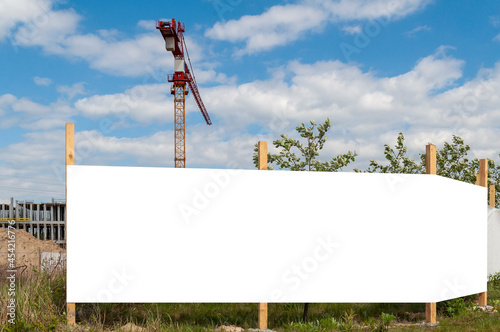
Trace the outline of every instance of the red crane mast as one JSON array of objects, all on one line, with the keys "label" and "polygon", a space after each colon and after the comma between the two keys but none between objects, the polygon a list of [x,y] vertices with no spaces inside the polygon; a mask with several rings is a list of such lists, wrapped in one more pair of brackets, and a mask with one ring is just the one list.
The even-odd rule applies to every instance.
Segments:
[{"label": "red crane mast", "polygon": [[[172,19],[171,21],[158,21],[156,28],[159,29],[165,41],[165,47],[167,51],[172,52],[174,59],[174,74],[168,76],[168,81],[172,83],[171,93],[174,97],[175,127],[175,168],[186,168],[185,147],[185,97],[189,92],[190,88],[197,104],[207,124],[212,125],[211,120],[200,95],[192,69],[183,34],[185,31],[184,23]],[[185,60],[185,50],[188,57],[189,67]]]}]

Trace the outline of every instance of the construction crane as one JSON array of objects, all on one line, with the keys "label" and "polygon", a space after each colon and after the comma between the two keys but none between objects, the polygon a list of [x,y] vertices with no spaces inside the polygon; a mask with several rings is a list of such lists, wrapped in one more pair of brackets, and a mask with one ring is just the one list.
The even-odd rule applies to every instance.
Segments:
[{"label": "construction crane", "polygon": [[[157,21],[156,29],[159,29],[165,41],[165,47],[167,51],[172,52],[174,59],[174,67],[175,73],[168,76],[168,81],[173,83],[171,89],[171,93],[174,97],[175,129],[175,168],[186,168],[185,141],[185,101],[190,89],[201,112],[208,126],[213,125],[201,98],[197,85],[186,44],[184,38],[185,26],[183,22],[176,22],[175,18],[170,21]],[[187,64],[185,54],[187,55]]]}]

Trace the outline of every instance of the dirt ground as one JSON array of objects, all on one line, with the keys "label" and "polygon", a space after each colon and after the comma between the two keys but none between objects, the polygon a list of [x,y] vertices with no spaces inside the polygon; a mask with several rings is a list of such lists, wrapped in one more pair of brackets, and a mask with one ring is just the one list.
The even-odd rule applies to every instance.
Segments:
[{"label": "dirt ground", "polygon": [[[31,273],[35,267],[39,272],[41,268],[41,262],[40,258],[42,252],[59,253],[65,253],[65,250],[51,240],[44,241],[36,238],[24,230],[22,229],[15,229],[15,266],[19,269],[18,273]],[[6,271],[8,264],[8,230],[0,226],[0,271]]]}]

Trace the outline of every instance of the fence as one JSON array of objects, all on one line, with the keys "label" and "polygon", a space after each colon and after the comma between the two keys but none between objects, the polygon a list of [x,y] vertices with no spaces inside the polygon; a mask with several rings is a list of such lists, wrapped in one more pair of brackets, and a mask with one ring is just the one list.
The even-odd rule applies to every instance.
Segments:
[{"label": "fence", "polygon": [[[464,258],[468,257],[467,263],[474,265],[474,280],[479,281],[469,289],[476,289],[479,296],[479,304],[484,306],[487,300],[486,293],[486,271],[487,263],[486,261],[488,246],[486,241],[487,237],[486,210],[483,217],[479,204],[475,212],[481,212],[477,214],[478,218],[472,217],[473,220],[477,219],[480,226],[471,226],[470,222],[467,222],[468,227],[471,227],[470,230],[479,230],[482,235],[477,238],[472,237],[474,240],[474,244],[478,246],[480,252],[484,251],[484,255],[481,255],[481,264],[477,265],[475,259],[470,260],[470,251],[464,252],[463,255]],[[67,146],[66,155],[67,165],[74,165],[74,129],[73,124],[68,124],[67,127],[66,148]],[[427,148],[427,174],[436,174],[436,151],[435,146],[429,145]],[[429,302],[426,306],[426,322],[436,322],[436,302]],[[259,310],[259,327],[264,329],[267,325],[267,303],[260,303]],[[487,185],[487,162],[483,159],[481,162],[481,168],[480,173],[478,176],[478,185],[486,187]],[[434,244],[440,243],[441,240],[445,240],[449,241],[449,239],[440,239],[440,235],[445,235],[444,231],[436,232],[434,225],[428,225],[428,230],[427,235],[435,240]],[[74,325],[75,321],[75,306],[74,302],[68,302],[68,325]],[[436,297],[436,301],[441,301],[446,298],[450,298],[464,296],[464,294],[445,294],[445,292],[441,292],[441,298]],[[259,169],[265,169],[267,162],[263,157],[265,153],[259,153]],[[433,262],[432,258],[434,254],[430,254],[423,258],[425,262]],[[442,197],[434,197],[432,191],[429,191],[429,196],[433,197],[440,202],[442,202]],[[432,286],[427,279],[423,278],[421,284]],[[256,237],[257,247],[262,244],[262,239]],[[77,289],[69,284],[72,282],[68,276],[68,288]],[[74,293],[72,294],[68,293],[68,297],[72,298],[73,300],[77,298]],[[467,243],[464,237],[464,241],[460,246],[456,246],[457,251],[463,246],[463,243]],[[264,150],[266,144],[259,144],[260,149]],[[120,273],[120,271],[111,271],[114,272],[111,276],[116,278],[116,273]],[[461,263],[453,264],[452,265],[457,266],[463,264],[463,259]],[[468,240],[470,237],[470,233],[466,235]],[[460,271],[468,271],[468,266],[467,268]],[[428,243],[424,243],[424,247],[429,245]],[[76,244],[74,248],[78,248],[78,244]],[[75,259],[75,260],[84,262],[83,260]],[[121,184],[117,182],[116,185],[120,186]],[[264,230],[261,235],[265,235]],[[425,286],[420,287],[425,290]],[[144,202],[144,204],[151,203],[149,202]],[[75,202],[70,201],[72,205]],[[461,203],[466,205],[468,204],[463,202]],[[432,296],[427,298],[431,300]],[[432,216],[431,212],[428,216]],[[468,217],[470,220],[472,215]],[[426,207],[430,205],[427,203]],[[462,220],[464,218],[457,218]],[[333,281],[332,284],[336,285]],[[77,168],[73,168],[74,171]],[[481,285],[478,288],[477,285]],[[428,274],[432,275],[433,273]]]}]

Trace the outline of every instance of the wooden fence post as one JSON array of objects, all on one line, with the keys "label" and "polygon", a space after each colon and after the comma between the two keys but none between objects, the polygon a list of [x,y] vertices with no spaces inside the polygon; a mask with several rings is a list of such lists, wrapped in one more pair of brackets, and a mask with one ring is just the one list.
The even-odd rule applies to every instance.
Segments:
[{"label": "wooden fence post", "polygon": [[[65,151],[66,156],[65,161],[66,159],[66,181],[67,179],[67,165],[75,165],[74,140],[74,123],[66,123],[66,153]],[[76,307],[75,303],[67,303],[67,326],[74,326],[76,323]],[[66,220],[65,229],[66,249],[68,240],[66,235],[67,233],[67,209],[65,218]],[[68,203],[67,198],[67,180],[66,183],[66,204]]]},{"label": "wooden fence post", "polygon": [[426,146],[426,174],[436,175],[437,173],[437,153],[436,146],[432,144],[430,144]]},{"label": "wooden fence post", "polygon": [[490,185],[489,190],[489,205],[494,208],[496,207],[496,196],[495,185]]},{"label": "wooden fence post", "polygon": [[[488,186],[488,159],[481,159],[480,162],[480,168],[479,173],[477,177],[477,185],[482,186],[487,188]],[[487,292],[481,292],[483,293],[479,293],[478,305],[483,307],[487,305]],[[490,203],[491,205],[491,201],[490,199]]]},{"label": "wooden fence post", "polygon": [[[437,165],[436,150],[436,146],[432,144],[426,145],[426,174],[435,175],[437,174]],[[430,302],[432,303],[426,303],[426,323],[437,323],[436,312],[436,303]]]},{"label": "wooden fence post", "polygon": [[267,142],[263,141],[259,141],[258,144],[258,169],[261,170],[267,170]]},{"label": "wooden fence post", "polygon": [[[263,141],[258,141],[258,170],[267,170],[267,142]],[[259,303],[258,326],[260,330],[267,329],[268,321],[268,303]]]}]

